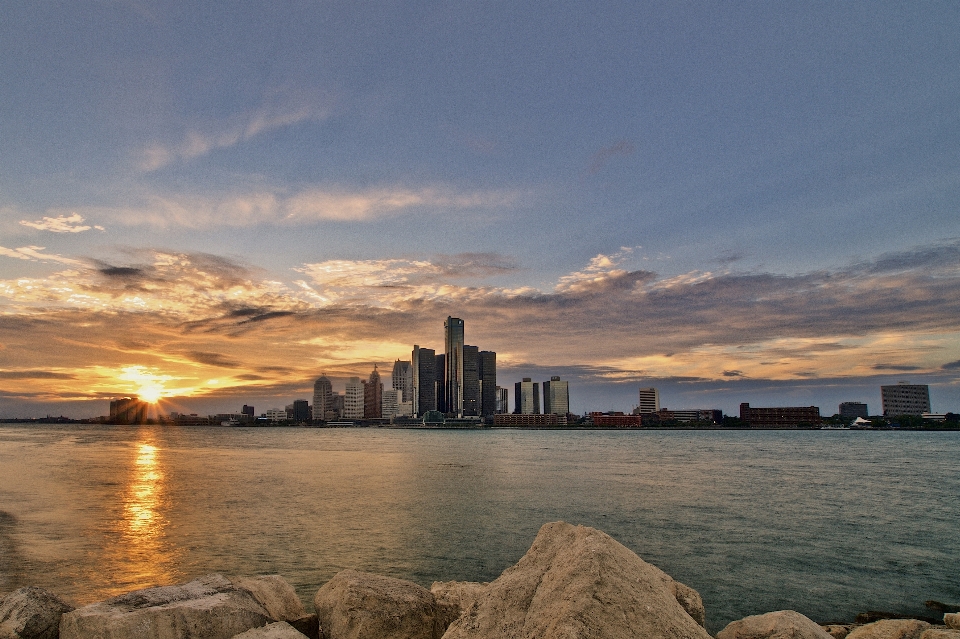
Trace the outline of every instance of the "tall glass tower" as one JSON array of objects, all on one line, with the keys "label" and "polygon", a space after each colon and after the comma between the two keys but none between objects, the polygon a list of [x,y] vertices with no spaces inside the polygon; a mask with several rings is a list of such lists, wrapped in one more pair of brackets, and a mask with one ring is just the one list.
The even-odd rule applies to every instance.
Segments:
[{"label": "tall glass tower", "polygon": [[446,412],[459,416],[463,416],[463,380],[464,376],[463,359],[464,335],[464,321],[459,318],[448,317],[444,324],[445,332],[445,382]]}]

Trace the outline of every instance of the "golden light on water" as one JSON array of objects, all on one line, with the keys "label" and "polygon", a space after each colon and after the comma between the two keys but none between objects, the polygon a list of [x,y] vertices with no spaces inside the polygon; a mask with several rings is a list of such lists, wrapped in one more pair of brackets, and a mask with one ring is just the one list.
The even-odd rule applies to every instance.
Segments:
[{"label": "golden light on water", "polygon": [[125,506],[129,531],[139,537],[146,537],[155,536],[158,532],[156,524],[157,516],[156,510],[159,503],[161,484],[163,476],[157,462],[157,448],[150,443],[140,443],[134,469],[134,476],[129,489],[128,496]]}]

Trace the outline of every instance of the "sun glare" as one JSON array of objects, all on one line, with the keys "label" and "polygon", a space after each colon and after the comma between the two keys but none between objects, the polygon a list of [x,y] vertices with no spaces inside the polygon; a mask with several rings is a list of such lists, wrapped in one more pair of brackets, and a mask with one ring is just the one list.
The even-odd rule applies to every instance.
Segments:
[{"label": "sun glare", "polygon": [[123,368],[119,379],[135,383],[135,391],[138,397],[142,400],[151,403],[155,403],[165,396],[167,391],[163,383],[174,378],[167,375],[162,375],[152,372],[141,365]]}]

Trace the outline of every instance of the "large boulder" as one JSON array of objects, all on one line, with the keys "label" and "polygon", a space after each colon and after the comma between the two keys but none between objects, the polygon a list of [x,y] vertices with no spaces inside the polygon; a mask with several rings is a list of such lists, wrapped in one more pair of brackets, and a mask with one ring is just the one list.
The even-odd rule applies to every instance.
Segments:
[{"label": "large boulder", "polygon": [[861,626],[855,629],[848,635],[846,639],[919,639],[923,632],[930,627],[930,623],[914,619],[885,619]]},{"label": "large boulder", "polygon": [[944,615],[943,621],[945,625],[949,628],[957,630],[960,630],[960,613],[948,613]]},{"label": "large boulder", "polygon": [[717,639],[832,639],[832,635],[828,633],[819,625],[800,613],[790,610],[783,610],[760,615],[750,616],[740,620],[732,622],[717,634]]},{"label": "large boulder", "polygon": [[62,600],[54,594],[41,588],[31,587],[24,587],[6,595],[0,602],[0,639],[57,639],[60,617],[65,613],[71,611],[75,608]]},{"label": "large boulder", "polygon": [[430,591],[412,582],[353,570],[343,570],[319,589],[314,599],[321,630],[326,639],[439,639],[443,634],[448,616],[442,613]]},{"label": "large boulder", "polygon": [[[598,639],[640,638],[651,639],[710,639],[710,635],[679,604],[671,578],[604,533],[591,528],[555,522],[544,525],[524,557],[483,590],[479,597],[447,630],[443,639],[519,639],[523,638],[552,639],[587,637]],[[684,587],[684,596],[691,596]]]},{"label": "large boulder", "polygon": [[305,617],[307,613],[294,588],[288,582],[278,575],[268,575],[255,577],[242,577],[230,579],[233,585],[250,593],[264,608],[272,619],[276,621],[292,621]]},{"label": "large boulder", "polygon": [[251,629],[237,635],[232,639],[305,639],[305,635],[301,633],[291,625],[285,622],[281,621],[257,628]]},{"label": "large boulder", "polygon": [[920,635],[920,639],[960,639],[960,630],[948,628],[929,628]]},{"label": "large boulder", "polygon": [[184,584],[139,590],[83,607],[63,615],[60,626],[60,639],[184,639],[189,638],[228,639],[247,630],[265,625],[274,621],[267,609],[246,589],[238,587],[220,574],[212,574]]},{"label": "large boulder", "polygon": [[448,581],[450,582],[434,582],[430,589],[435,599],[441,614],[445,619],[443,626],[447,627],[476,602],[488,584],[475,582]]}]

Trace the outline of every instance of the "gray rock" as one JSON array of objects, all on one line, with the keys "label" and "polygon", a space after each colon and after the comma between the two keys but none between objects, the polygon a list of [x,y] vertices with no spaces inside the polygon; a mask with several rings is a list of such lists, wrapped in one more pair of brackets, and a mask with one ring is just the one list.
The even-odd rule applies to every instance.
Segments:
[{"label": "gray rock", "polygon": [[291,625],[283,621],[280,621],[246,631],[237,635],[232,639],[305,639],[305,635],[301,633]]},{"label": "gray rock", "polygon": [[304,617],[307,613],[295,590],[288,582],[278,575],[268,575],[256,577],[242,577],[230,579],[233,585],[250,593],[258,603],[262,605],[271,619],[278,621],[292,621]]},{"label": "gray rock", "polygon": [[413,582],[345,569],[319,589],[314,600],[321,630],[326,639],[438,639],[443,635],[445,617],[439,609],[431,592]]},{"label": "gray rock", "polygon": [[710,635],[680,606],[670,577],[599,530],[555,522],[544,525],[524,557],[483,590],[479,597],[447,630],[444,639],[565,639],[573,637],[589,637],[596,639],[644,638],[649,639],[710,639]]},{"label": "gray rock", "polygon": [[928,622],[912,619],[885,619],[861,626],[853,630],[845,639],[919,639],[923,632],[931,626]]},{"label": "gray rock", "polygon": [[832,639],[832,635],[807,617],[795,611],[789,610],[783,610],[760,615],[750,616],[740,620],[732,622],[717,634],[718,639]]},{"label": "gray rock", "polygon": [[948,613],[944,615],[944,624],[949,628],[957,630],[960,630],[960,613]]},{"label": "gray rock", "polygon": [[228,639],[247,630],[263,626],[273,621],[267,611],[248,590],[237,587],[222,575],[214,574],[180,585],[144,589],[122,595],[69,612],[61,617],[60,632],[61,639],[182,639],[190,638]]},{"label": "gray rock", "polygon": [[61,615],[75,608],[49,591],[34,587],[24,587],[6,595],[0,602],[0,639],[57,639]]},{"label": "gray rock", "polygon": [[488,583],[449,581],[451,582],[434,582],[431,586],[431,592],[434,596],[441,614],[445,620],[442,626],[447,627],[465,611],[469,609],[475,604]]}]

